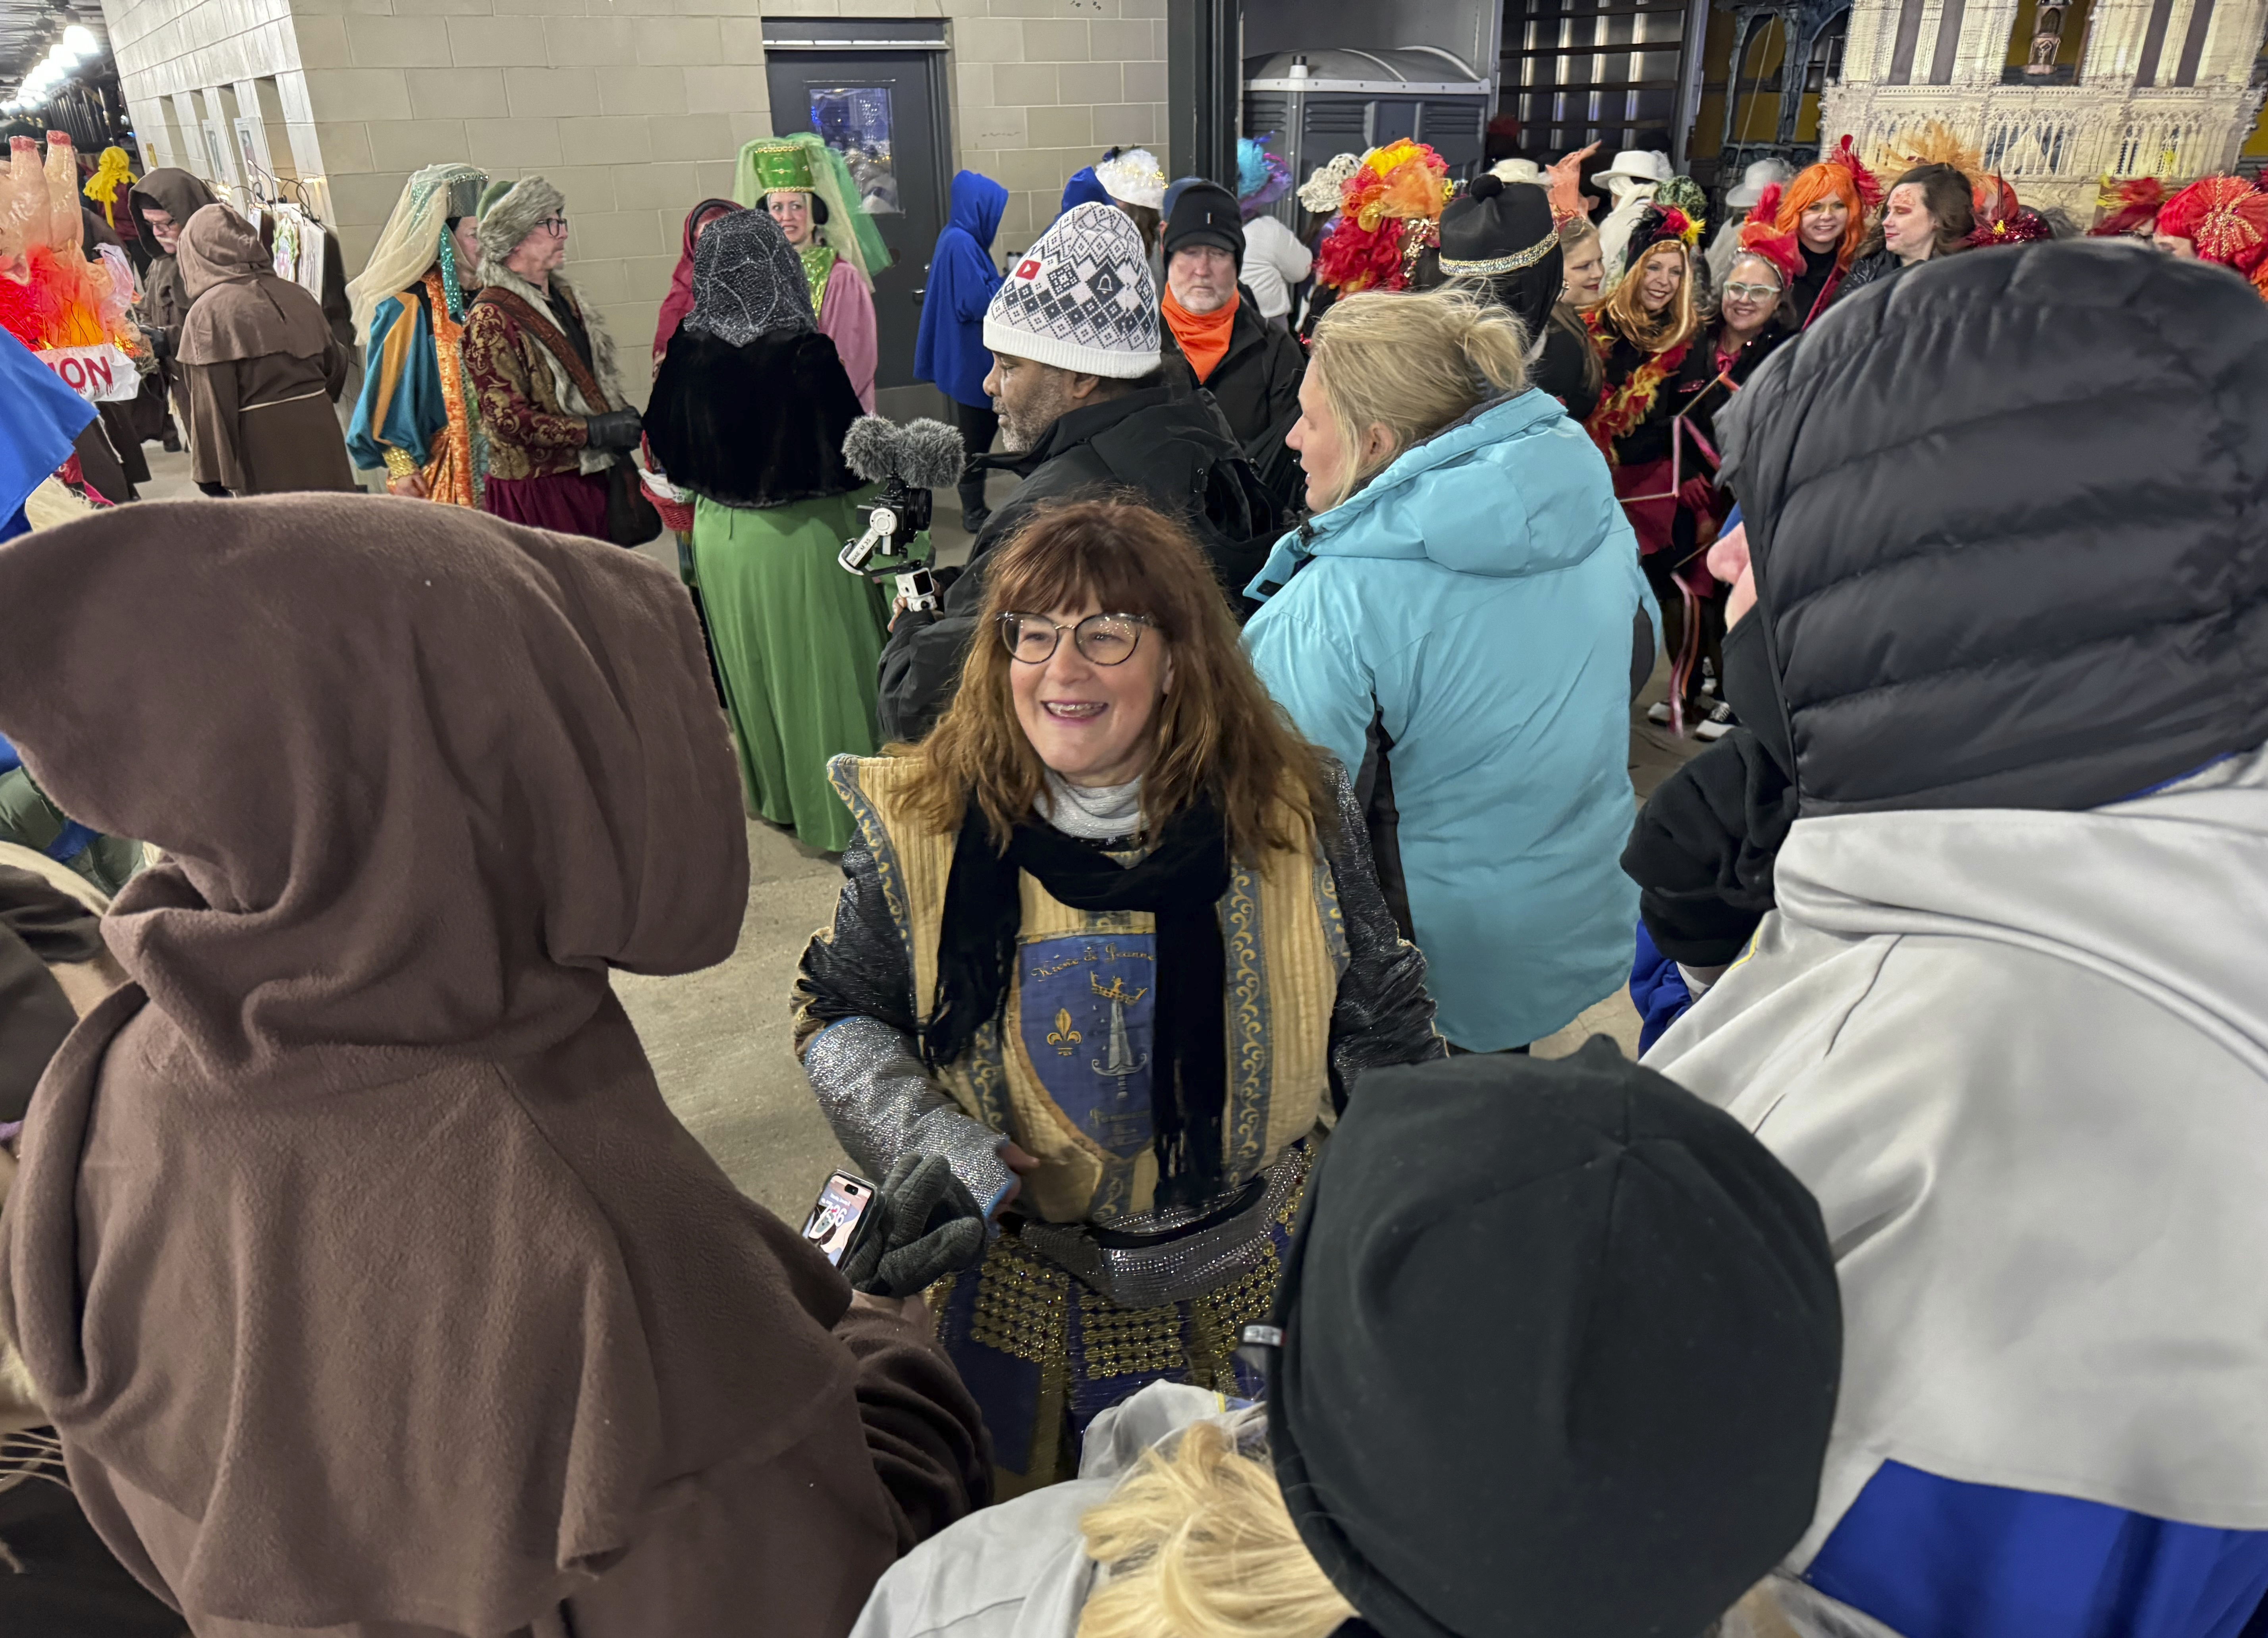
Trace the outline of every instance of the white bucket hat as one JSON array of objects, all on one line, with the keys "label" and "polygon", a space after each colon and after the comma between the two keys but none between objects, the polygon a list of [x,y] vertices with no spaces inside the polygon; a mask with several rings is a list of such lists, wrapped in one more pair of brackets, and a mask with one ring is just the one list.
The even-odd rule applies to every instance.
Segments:
[{"label": "white bucket hat", "polygon": [[1796,171],[1787,161],[1776,158],[1767,158],[1751,163],[1746,167],[1742,182],[1727,192],[1725,202],[1728,207],[1743,210],[1752,207],[1759,202],[1765,188],[1775,183],[1784,185],[1793,180]]},{"label": "white bucket hat", "polygon": [[1536,161],[1524,158],[1509,158],[1499,161],[1491,167],[1491,173],[1508,184],[1518,182],[1543,185],[1542,169]]}]

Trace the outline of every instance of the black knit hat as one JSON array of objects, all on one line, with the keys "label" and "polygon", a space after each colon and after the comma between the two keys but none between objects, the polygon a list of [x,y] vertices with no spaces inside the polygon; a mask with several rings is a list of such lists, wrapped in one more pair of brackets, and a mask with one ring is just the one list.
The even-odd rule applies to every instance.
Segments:
[{"label": "black knit hat", "polygon": [[1241,269],[1245,247],[1241,206],[1229,189],[1211,181],[1197,181],[1182,188],[1174,202],[1163,232],[1164,253],[1168,262],[1177,249],[1191,245],[1211,245],[1229,252]]},{"label": "black knit hat", "polygon": [[1570,1060],[1479,1055],[1366,1074],[1317,1165],[1279,1289],[1275,1321],[1288,1333],[1270,1386],[1269,1427],[1277,1473],[1302,1539],[1336,1586],[1384,1638],[1465,1638],[1514,1634],[1581,1638],[1698,1634],[1786,1553],[1810,1524],[1839,1381],[1841,1311],[1831,1255],[1815,1202],[1739,1123],[1595,1039]]}]

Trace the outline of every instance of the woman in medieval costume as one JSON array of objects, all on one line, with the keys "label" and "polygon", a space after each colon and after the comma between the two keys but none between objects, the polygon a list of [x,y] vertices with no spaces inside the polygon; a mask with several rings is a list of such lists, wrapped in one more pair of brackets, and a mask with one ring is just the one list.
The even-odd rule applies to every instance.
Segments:
[{"label": "woman in medieval costume", "polygon": [[288,491],[356,489],[333,405],[344,382],[350,353],[332,332],[316,297],[272,272],[272,258],[254,229],[230,206],[216,203],[197,210],[180,236],[177,255],[189,306],[179,347],[195,479],[208,494],[259,495]]},{"label": "woman in medieval costume", "polygon": [[1848,136],[1825,159],[1799,173],[1780,195],[1772,224],[1778,232],[1796,235],[1804,265],[1787,292],[1800,326],[1808,326],[1829,305],[1867,238],[1874,215],[1882,204],[1882,190],[1877,178],[1858,157]]},{"label": "woman in medieval costume", "polygon": [[1075,1473],[1080,1437],[1099,1413],[1161,1377],[1252,1397],[1258,1384],[1235,1358],[1242,1325],[1266,1318],[1322,1119],[1369,1067],[1442,1058],[1420,953],[1397,934],[1345,771],[1292,730],[1241,651],[1226,602],[1186,531],[1144,505],[1089,500],[1045,511],[998,553],[962,685],[927,739],[887,757],[837,760],[830,773],[858,821],[835,921],[806,949],[793,998],[795,1044],[821,1106],[856,1164],[885,1171],[905,1155],[940,1155],[1003,1228],[983,1262],[935,1297],[942,1340],[986,1416],[999,1494],[1014,1494]]},{"label": "woman in medieval costume", "polygon": [[386,468],[387,492],[478,508],[486,472],[486,448],[460,353],[467,308],[477,284],[477,205],[487,175],[468,164],[440,164],[420,170],[409,179],[360,277],[350,287],[356,330],[366,336],[368,365],[348,438],[349,452],[358,468]]},{"label": "woman in medieval costume", "polygon": [[541,177],[532,174],[498,193],[493,185],[480,203],[481,291],[465,320],[464,366],[474,385],[489,461],[482,508],[515,522],[609,540],[609,469],[637,445],[641,424],[615,373],[613,341],[597,315],[583,308],[571,284],[558,272],[570,237],[563,196]]},{"label": "woman in medieval costume", "polygon": [[818,332],[832,340],[862,409],[872,413],[879,350],[872,289],[873,275],[890,262],[880,233],[863,209],[862,199],[843,160],[813,132],[749,143],[741,151],[734,196],[747,204],[767,208],[802,263]]},{"label": "woman in medieval costume", "polygon": [[839,852],[851,837],[850,817],[827,782],[827,760],[839,753],[869,756],[877,749],[876,671],[888,623],[880,587],[837,565],[843,542],[862,533],[857,505],[865,491],[843,459],[843,437],[861,410],[832,341],[814,327],[804,264],[770,213],[751,210],[723,217],[701,234],[696,250],[693,309],[673,336],[651,394],[645,425],[650,451],[674,484],[695,492],[694,559],[720,678],[739,742],[747,808],[819,850]]}]

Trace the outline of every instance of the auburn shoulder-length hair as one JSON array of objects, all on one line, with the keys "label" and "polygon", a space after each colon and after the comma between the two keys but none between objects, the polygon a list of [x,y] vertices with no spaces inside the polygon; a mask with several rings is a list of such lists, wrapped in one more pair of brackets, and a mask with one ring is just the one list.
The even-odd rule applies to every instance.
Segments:
[{"label": "auburn shoulder-length hair", "polygon": [[1174,682],[1153,718],[1153,756],[1142,783],[1145,828],[1154,835],[1165,821],[1208,794],[1224,822],[1233,853],[1250,864],[1269,849],[1308,850],[1335,807],[1321,751],[1300,737],[1256,676],[1212,571],[1182,527],[1130,499],[1071,502],[1042,509],[994,555],[976,633],[949,710],[919,746],[891,746],[889,753],[919,761],[909,799],[914,816],[939,831],[950,831],[982,815],[998,845],[1005,846],[1013,827],[1032,814],[1044,787],[1044,767],[1018,720],[1011,690],[1012,658],[998,633],[1003,612],[1044,613],[1093,602],[1104,612],[1144,616],[1173,654]]},{"label": "auburn shoulder-length hair", "polygon": [[1849,172],[1839,166],[1822,163],[1807,167],[1795,177],[1783,194],[1774,224],[1779,232],[1795,232],[1806,209],[1828,198],[1840,198],[1849,210],[1837,257],[1837,267],[1847,270],[1871,226],[1857,187]]},{"label": "auburn shoulder-length hair", "polygon": [[[1695,296],[1695,259],[1689,246],[1676,239],[1661,239],[1638,251],[1597,311],[1606,324],[1645,353],[1660,354],[1689,341],[1699,328],[1700,316]],[[1647,314],[1641,297],[1642,276],[1648,262],[1665,251],[1677,255],[1683,272],[1676,293],[1659,315]]]}]

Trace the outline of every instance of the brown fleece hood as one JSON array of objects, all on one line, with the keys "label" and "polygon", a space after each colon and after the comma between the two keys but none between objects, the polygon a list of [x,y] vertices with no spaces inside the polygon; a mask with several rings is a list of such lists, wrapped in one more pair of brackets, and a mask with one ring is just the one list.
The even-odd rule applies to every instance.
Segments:
[{"label": "brown fleece hood", "polygon": [[300,496],[123,507],[0,548],[0,727],[61,808],[90,825],[158,843],[168,857],[122,891],[103,929],[132,982],[82,1022],[39,1088],[5,1222],[0,1307],[62,1435],[75,1487],[114,1552],[190,1616],[309,1628],[389,1621],[482,1634],[520,1627],[618,1560],[658,1492],[722,1461],[786,1449],[854,1369],[828,1333],[848,1295],[786,1228],[741,1197],[666,1108],[607,971],[685,972],[721,961],[735,945],[748,884],[738,776],[688,601],[666,571],[620,550],[409,500]]}]

